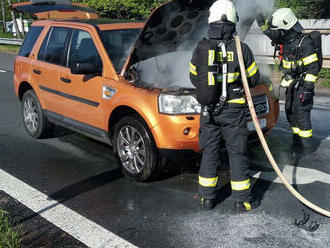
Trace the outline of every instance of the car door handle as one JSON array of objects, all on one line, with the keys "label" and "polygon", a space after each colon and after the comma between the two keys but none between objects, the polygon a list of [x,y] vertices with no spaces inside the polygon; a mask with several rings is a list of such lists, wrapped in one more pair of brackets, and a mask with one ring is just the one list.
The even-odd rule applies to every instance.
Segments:
[{"label": "car door handle", "polygon": [[39,75],[42,73],[40,70],[34,69],[33,68],[33,72],[36,74],[40,74]]},{"label": "car door handle", "polygon": [[72,80],[68,79],[62,77],[60,78],[62,82],[63,81],[65,83],[71,83],[71,81]]}]

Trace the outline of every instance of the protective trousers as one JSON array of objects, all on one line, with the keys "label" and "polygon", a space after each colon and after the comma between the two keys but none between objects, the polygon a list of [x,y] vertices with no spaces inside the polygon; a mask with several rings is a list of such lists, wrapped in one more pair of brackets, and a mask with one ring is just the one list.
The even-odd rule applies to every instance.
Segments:
[{"label": "protective trousers", "polygon": [[285,107],[287,120],[292,128],[293,134],[293,138],[294,146],[299,149],[299,146],[302,146],[303,149],[310,149],[312,145],[312,139],[313,131],[312,133],[311,115],[311,111],[313,107],[313,100],[310,102],[301,102],[301,96],[304,91],[303,87],[296,83],[293,83],[286,91],[286,100]]},{"label": "protective trousers", "polygon": [[218,169],[221,164],[221,157],[220,152],[221,142],[225,141],[225,145],[228,152],[229,158],[231,180],[232,192],[232,198],[238,202],[251,201],[251,191],[249,175],[249,171],[247,153],[247,147],[248,131],[245,118],[245,108],[227,108],[222,110],[219,115],[213,116],[212,113],[207,115],[202,112],[200,122],[200,146],[202,150],[202,158],[199,176],[199,195],[205,199],[211,199],[216,198],[217,183],[219,179],[218,176]]}]

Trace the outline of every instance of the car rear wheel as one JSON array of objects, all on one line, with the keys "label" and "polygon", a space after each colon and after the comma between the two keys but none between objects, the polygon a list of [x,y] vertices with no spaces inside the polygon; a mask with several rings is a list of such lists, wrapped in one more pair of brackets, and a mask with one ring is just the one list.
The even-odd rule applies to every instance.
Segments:
[{"label": "car rear wheel", "polygon": [[54,128],[54,124],[48,121],[45,116],[43,112],[39,101],[36,95],[33,90],[29,90],[24,93],[21,106],[23,122],[25,129],[30,136],[37,139],[49,137]]},{"label": "car rear wheel", "polygon": [[138,181],[144,181],[149,180],[155,177],[162,161],[162,159],[157,150],[153,137],[144,121],[137,115],[131,115],[123,118],[116,124],[113,137],[113,143],[115,154],[122,170],[125,175]]}]

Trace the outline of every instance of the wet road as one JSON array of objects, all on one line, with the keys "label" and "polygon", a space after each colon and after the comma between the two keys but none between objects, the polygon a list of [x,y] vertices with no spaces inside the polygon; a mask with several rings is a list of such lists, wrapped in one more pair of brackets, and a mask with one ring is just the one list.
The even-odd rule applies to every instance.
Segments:
[{"label": "wet road", "polygon": [[[228,181],[228,171],[221,171],[220,176],[223,180],[219,192],[225,199],[213,211],[205,212],[200,210],[194,200],[197,188],[197,170],[194,165],[169,163],[163,177],[151,183],[138,183],[123,177],[117,168],[117,164],[110,147],[80,135],[58,127],[54,138],[42,140],[33,140],[25,133],[20,114],[20,104],[14,94],[12,79],[13,75],[8,67],[0,67],[4,72],[0,72],[0,169],[47,195],[77,213],[139,247],[330,247],[330,220],[313,214],[312,218],[322,224],[317,232],[309,233],[292,225],[295,217],[299,216],[301,207],[281,183],[269,182],[277,179],[259,146],[251,148],[251,165],[257,176],[268,180],[254,179],[254,194],[262,198],[262,206],[253,212],[245,214],[236,214],[231,207],[233,203],[228,195],[228,187],[224,186]],[[317,108],[313,112],[314,131],[316,135],[316,151],[310,156],[300,160],[297,166],[293,166],[287,155],[291,142],[291,136],[283,112],[277,125],[267,139],[275,158],[290,180],[297,184],[299,191],[310,200],[324,208],[330,210],[330,124],[330,99],[319,96]],[[7,64],[1,56],[1,66]]]}]

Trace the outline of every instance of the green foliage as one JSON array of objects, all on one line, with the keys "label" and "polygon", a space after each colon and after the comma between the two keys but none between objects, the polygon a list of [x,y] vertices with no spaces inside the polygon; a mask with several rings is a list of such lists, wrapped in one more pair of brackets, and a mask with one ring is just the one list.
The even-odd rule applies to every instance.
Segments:
[{"label": "green foliage", "polygon": [[11,33],[3,33],[1,29],[0,32],[0,38],[14,38],[13,34]]},{"label": "green foliage", "polygon": [[320,80],[320,85],[323,87],[328,87],[329,89],[330,85],[330,69],[323,68],[320,72],[319,75],[320,79],[319,82]]},{"label": "green foliage", "polygon": [[19,236],[19,232],[14,230],[13,229],[13,223],[9,220],[7,212],[0,210],[0,247],[3,248],[17,248],[21,247],[21,242]]},{"label": "green foliage", "polygon": [[83,3],[91,7],[99,12],[102,17],[120,19],[144,19],[148,17],[152,11],[154,9],[166,0],[110,0],[112,1],[106,0],[82,0],[82,4]]},{"label": "green foliage", "polygon": [[291,8],[295,14],[296,14],[299,19],[319,19],[330,18],[330,9],[329,0],[276,0],[276,3],[277,7],[282,8]]}]

